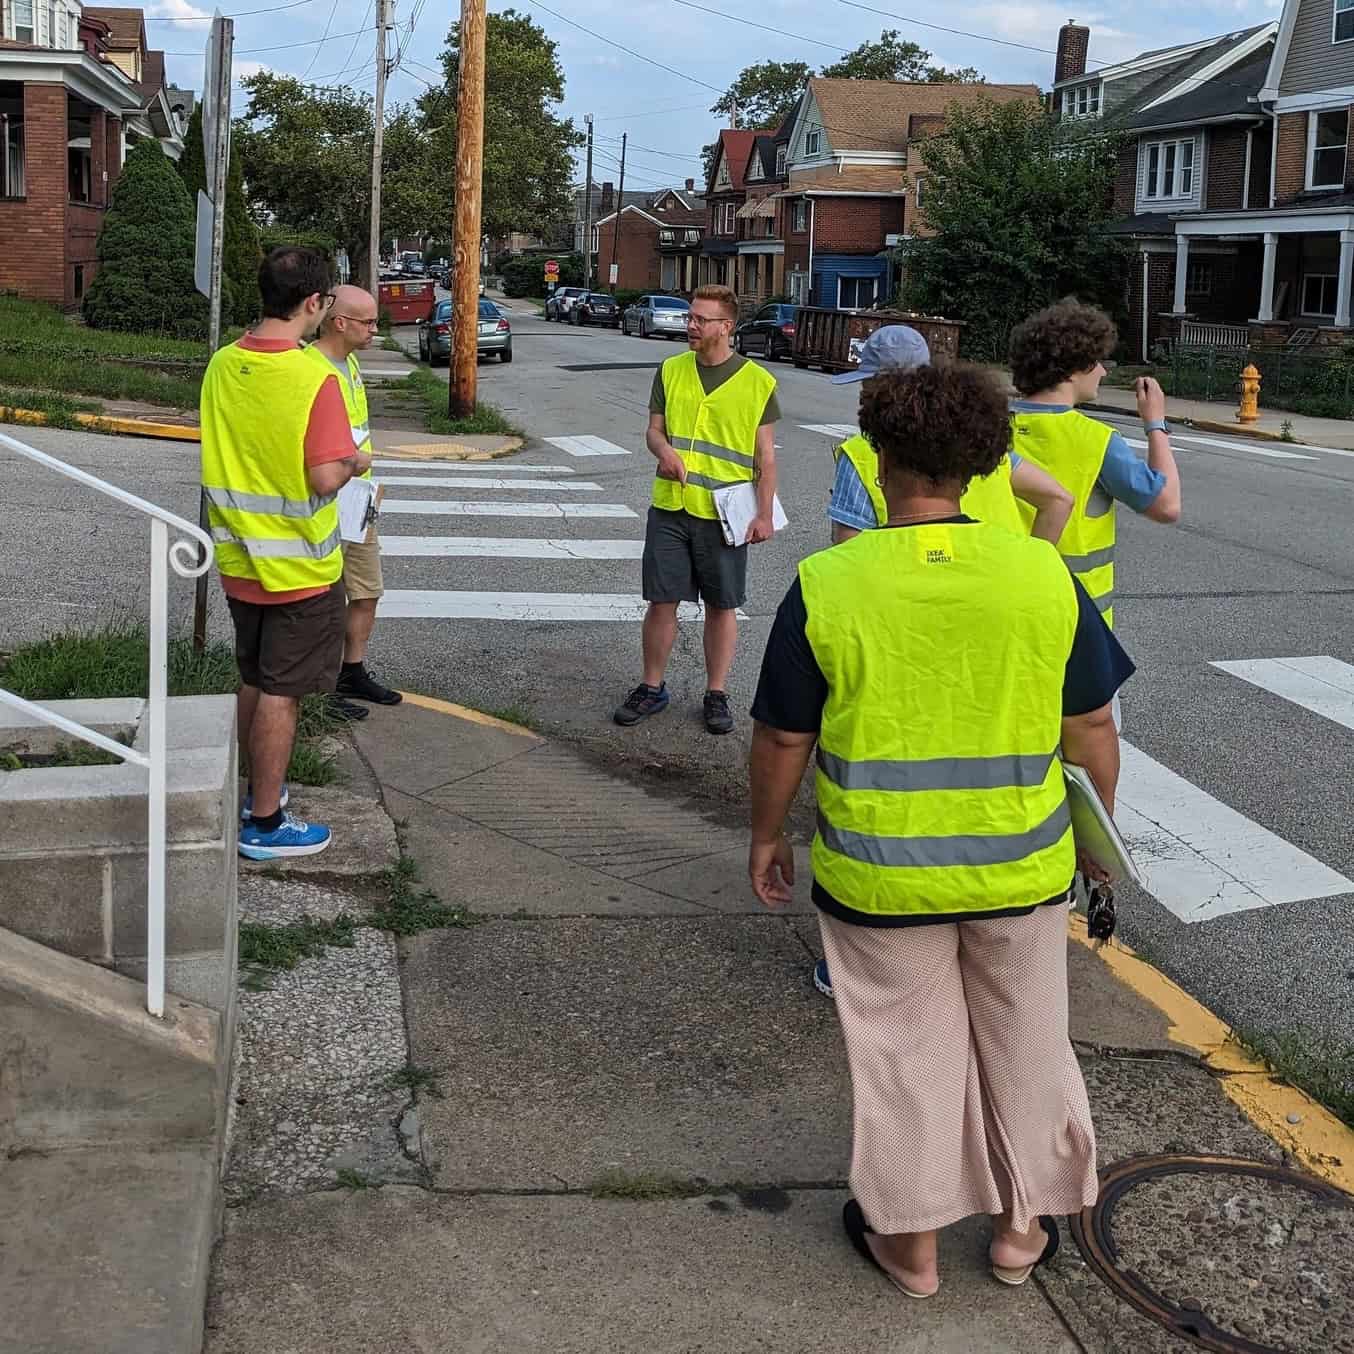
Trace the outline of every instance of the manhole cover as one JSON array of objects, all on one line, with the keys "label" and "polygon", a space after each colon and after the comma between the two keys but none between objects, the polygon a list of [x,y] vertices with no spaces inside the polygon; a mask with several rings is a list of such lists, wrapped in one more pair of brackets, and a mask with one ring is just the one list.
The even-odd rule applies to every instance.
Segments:
[{"label": "manhole cover", "polygon": [[1102,1172],[1099,1202],[1070,1219],[1072,1233],[1088,1263],[1125,1300],[1176,1334],[1219,1354],[1311,1354],[1315,1351],[1354,1351],[1354,1200],[1323,1182],[1287,1169],[1245,1159],[1175,1155],[1129,1159]]}]

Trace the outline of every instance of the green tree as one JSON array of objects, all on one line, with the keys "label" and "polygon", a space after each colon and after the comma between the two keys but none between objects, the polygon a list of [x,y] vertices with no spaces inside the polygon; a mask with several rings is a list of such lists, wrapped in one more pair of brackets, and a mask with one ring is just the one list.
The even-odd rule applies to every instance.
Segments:
[{"label": "green tree", "polygon": [[[98,272],[82,303],[85,320],[94,328],[141,332],[158,332],[185,338],[206,338],[208,303],[194,286],[195,207],[173,163],[163,153],[157,140],[149,139],[138,142],[127,154],[97,241]],[[228,281],[223,288],[223,304],[233,304]]]},{"label": "green tree", "polygon": [[972,358],[1004,360],[1009,330],[1027,314],[1072,293],[1118,314],[1122,313],[1127,255],[1102,229],[1112,214],[1113,183],[1118,159],[1118,138],[1101,133],[1093,137],[1066,138],[1040,106],[1028,100],[1001,104],[981,100],[970,106],[951,106],[944,129],[925,142],[926,190],[923,216],[936,235],[912,241],[903,251],[905,303],[911,308],[966,321],[963,351]]},{"label": "green tree", "polygon": [[744,68],[731,86],[709,111],[731,121],[736,109],[738,125],[753,128],[776,128],[788,116],[813,71],[807,63],[799,61],[765,61]]},{"label": "green tree", "polygon": [[819,74],[827,78],[894,81],[923,83],[976,82],[981,78],[973,67],[951,70],[931,64],[931,53],[912,42],[903,39],[897,30],[884,30],[877,41],[864,42],[834,63],[823,67]]},{"label": "green tree", "polygon": [[[223,309],[223,324],[250,325],[259,317],[259,297],[257,276],[261,253],[259,232],[249,215],[244,196],[241,158],[237,150],[230,158],[227,176],[222,265],[233,291],[233,305],[229,314]],[[193,112],[186,135],[185,151],[177,165],[195,207],[197,191],[208,191],[202,134],[202,117],[200,104]]]},{"label": "green tree", "polygon": [[[538,233],[571,211],[572,153],[584,140],[570,119],[561,118],[556,110],[564,95],[564,77],[556,45],[531,17],[510,9],[488,14],[486,32],[485,126],[482,189],[482,221],[484,233],[500,237],[514,231]],[[454,211],[459,50],[459,24],[452,24],[440,59],[445,84],[427,92],[417,101],[421,125],[429,140],[430,162],[424,184],[438,202],[435,229],[444,229]]]}]

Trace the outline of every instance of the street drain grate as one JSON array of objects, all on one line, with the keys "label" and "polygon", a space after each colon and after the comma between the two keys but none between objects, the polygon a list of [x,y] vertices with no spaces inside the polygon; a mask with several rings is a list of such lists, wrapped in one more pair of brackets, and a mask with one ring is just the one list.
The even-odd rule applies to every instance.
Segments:
[{"label": "street drain grate", "polygon": [[1354,1200],[1332,1185],[1280,1166],[1242,1158],[1180,1155],[1129,1158],[1102,1171],[1098,1203],[1069,1218],[1070,1230],[1089,1267],[1125,1301],[1175,1334],[1217,1354],[1301,1354],[1317,1350],[1354,1350]]},{"label": "street drain grate", "polygon": [[662,364],[657,361],[645,362],[605,363],[562,365],[558,366],[559,370],[575,373],[610,371],[643,370],[653,370]]}]

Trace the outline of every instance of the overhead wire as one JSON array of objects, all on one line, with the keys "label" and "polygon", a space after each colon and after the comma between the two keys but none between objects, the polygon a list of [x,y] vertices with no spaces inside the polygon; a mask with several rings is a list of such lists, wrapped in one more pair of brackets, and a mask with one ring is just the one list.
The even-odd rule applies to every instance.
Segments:
[{"label": "overhead wire", "polygon": [[305,71],[299,78],[304,81],[316,63],[325,43],[328,41],[330,29],[337,11],[339,0],[334,0],[329,17],[326,23],[323,35],[313,53],[310,62]]},{"label": "overhead wire", "polygon": [[[272,14],[300,7],[315,2],[315,0],[292,0],[291,3],[251,10],[234,12],[221,16],[225,18],[237,18],[260,14]],[[148,24],[153,23],[211,23],[215,16],[206,14],[187,16],[143,16],[143,21]]]}]

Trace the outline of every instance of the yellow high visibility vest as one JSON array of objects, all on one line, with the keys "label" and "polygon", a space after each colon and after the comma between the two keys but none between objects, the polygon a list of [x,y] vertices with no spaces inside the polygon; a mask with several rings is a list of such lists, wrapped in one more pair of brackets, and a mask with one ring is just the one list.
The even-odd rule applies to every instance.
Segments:
[{"label": "yellow high visibility vest", "polygon": [[695,517],[718,520],[713,494],[717,489],[755,479],[755,438],[767,403],[776,386],[774,377],[749,361],[707,397],[701,383],[695,354],[689,351],[666,360],[662,366],[665,397],[665,424],[669,442],[681,455],[688,474],[685,488],[677,481],[656,477],[651,500],[654,507],[672,511],[683,509]]},{"label": "yellow high visibility vest", "polygon": [[[349,354],[346,359],[348,378],[339,382],[351,428],[354,444],[359,451],[369,455],[372,451],[368,406],[357,354]],[[304,350],[328,372],[338,374],[338,368],[332,360],[312,344]],[[371,473],[370,469],[362,473],[364,478],[370,478]]]},{"label": "yellow high visibility vest", "polygon": [[818,742],[818,828],[811,851],[815,880],[842,905],[864,914],[972,917],[1058,898],[1069,889],[1076,863],[1059,753],[1064,675],[1077,624],[1078,603],[1070,574],[1051,545],[982,522],[963,524],[938,523],[871,531],[804,559],[799,568],[810,645],[829,686]]},{"label": "yellow high visibility vest", "polygon": [[[1112,628],[1116,526],[1114,500],[1097,484],[1113,429],[1075,410],[1048,413],[1013,411],[1014,450],[1048,472],[1074,496],[1074,508],[1057,546],[1068,567],[1078,577],[1107,622]],[[1021,503],[1021,517],[1032,523],[1033,509]]]},{"label": "yellow high visibility vest", "polygon": [[[989,475],[971,481],[960,501],[960,511],[977,520],[1001,526],[1023,535],[1028,534],[1028,529],[1022,519],[1011,485],[1011,463],[1009,457],[1003,457],[996,470]],[[877,526],[887,521],[887,509],[882,491],[878,485],[878,457],[873,447],[863,435],[858,434],[834,449],[834,460],[844,455],[848,458],[865,486],[875,511]]]},{"label": "yellow high visibility vest", "polygon": [[256,580],[269,592],[331,585],[341,575],[342,563],[336,495],[314,495],[305,472],[304,445],[311,407],[324,381],[332,376],[298,348],[279,353],[247,351],[232,343],[216,351],[204,375],[201,397],[201,473],[218,568],[223,575]]}]

